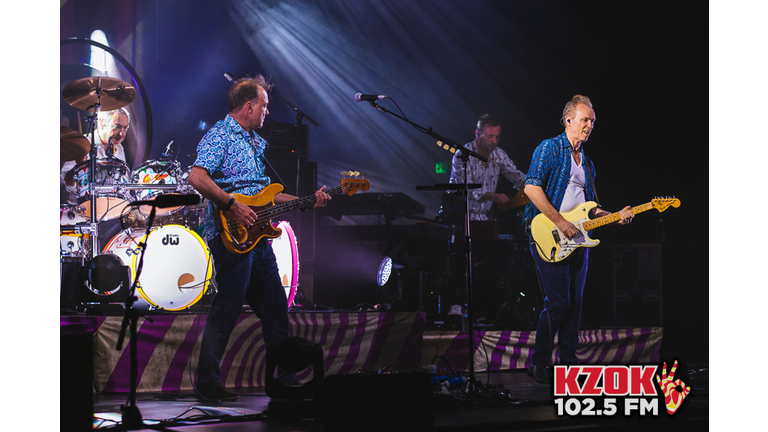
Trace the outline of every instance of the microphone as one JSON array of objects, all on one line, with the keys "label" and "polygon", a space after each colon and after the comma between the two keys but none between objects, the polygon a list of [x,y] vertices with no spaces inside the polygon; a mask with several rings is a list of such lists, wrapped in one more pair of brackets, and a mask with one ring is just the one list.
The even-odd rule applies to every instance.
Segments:
[{"label": "microphone", "polygon": [[129,204],[132,206],[146,205],[160,208],[174,207],[178,206],[195,205],[200,203],[200,196],[196,194],[161,194],[151,200],[141,201],[136,201]]},{"label": "microphone", "polygon": [[162,156],[167,158],[171,156],[171,155],[175,153],[173,147],[174,142],[175,141],[171,140],[166,147],[162,154]]},{"label": "microphone", "polygon": [[359,102],[366,101],[375,102],[373,101],[384,99],[391,99],[387,96],[383,95],[368,95],[360,93],[356,93],[354,96],[354,100],[359,103]]},{"label": "microphone", "polygon": [[112,158],[114,155],[114,150],[115,150],[112,137],[110,137],[108,141],[108,144],[106,148],[106,154],[107,158]]}]

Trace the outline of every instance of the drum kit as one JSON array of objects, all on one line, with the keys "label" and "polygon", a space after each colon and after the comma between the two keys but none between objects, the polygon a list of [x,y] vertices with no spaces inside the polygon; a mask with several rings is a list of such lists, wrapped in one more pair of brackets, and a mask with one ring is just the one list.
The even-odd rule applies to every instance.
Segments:
[{"label": "drum kit", "polygon": [[[110,296],[121,291],[123,295],[131,288],[118,279],[92,277],[101,269],[127,266],[130,270],[130,285],[141,267],[137,292],[148,309],[181,310],[192,306],[203,296],[210,284],[213,271],[212,260],[206,244],[196,231],[201,227],[207,204],[156,209],[152,226],[147,225],[153,206],[131,206],[134,201],[150,201],[162,194],[188,194],[197,192],[188,183],[179,162],[168,157],[148,161],[132,171],[109,150],[106,158],[96,158],[96,118],[99,112],[119,109],[131,104],[136,94],[134,87],[119,79],[107,77],[89,77],[70,82],[63,90],[64,101],[76,109],[93,112],[89,117],[91,140],[74,130],[61,126],[60,143],[61,165],[70,160],[78,162],[71,171],[75,189],[76,204],[71,203],[60,209],[61,239],[61,263],[78,263],[84,270],[81,282],[91,291],[109,301]],[[119,219],[123,230],[109,240],[103,250],[99,250],[99,229],[101,223]]]},{"label": "drum kit", "polygon": [[[60,211],[60,227],[61,265],[74,264],[83,269],[80,277],[82,284],[105,303],[116,293],[126,294],[139,273],[136,288],[139,297],[134,306],[153,310],[178,311],[190,308],[201,299],[212,282],[213,264],[209,249],[198,231],[202,229],[207,203],[202,197],[199,205],[156,208],[149,205],[132,205],[135,201],[149,202],[162,194],[199,194],[187,181],[190,169],[183,170],[178,162],[165,153],[162,158],[145,162],[133,171],[122,161],[106,151],[107,158],[98,158],[95,142],[96,118],[99,112],[120,109],[130,104],[136,95],[133,86],[118,79],[107,77],[88,77],[71,82],[63,90],[63,99],[74,108],[92,112],[86,120],[90,123],[91,137],[90,142],[83,134],[61,125],[60,142],[61,167],[68,161],[78,161],[70,174],[76,190],[76,204],[63,205]],[[271,240],[276,251],[281,279],[291,306],[298,284],[298,252],[296,239],[288,222],[282,221],[283,236]],[[99,223],[119,219],[122,230],[108,241],[101,251],[99,247]],[[110,271],[116,267],[129,268],[130,278],[129,282],[113,278],[98,278],[93,275]],[[147,225],[154,209],[152,226]]]}]

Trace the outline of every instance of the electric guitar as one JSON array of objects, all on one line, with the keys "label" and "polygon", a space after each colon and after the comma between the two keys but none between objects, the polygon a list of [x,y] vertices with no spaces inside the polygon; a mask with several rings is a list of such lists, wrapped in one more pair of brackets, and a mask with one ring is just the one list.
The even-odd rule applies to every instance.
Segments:
[{"label": "electric guitar", "polygon": [[[313,206],[317,200],[315,194],[279,204],[274,204],[274,197],[283,190],[282,185],[274,183],[267,186],[256,195],[251,196],[234,193],[229,194],[237,201],[250,207],[257,214],[257,219],[250,227],[246,227],[239,223],[231,211],[218,209],[215,218],[217,225],[220,229],[223,242],[227,250],[233,253],[243,254],[252,250],[263,237],[276,238],[283,232],[272,224],[271,219],[283,214],[296,210]],[[324,192],[332,196],[344,193],[351,196],[361,189],[367,191],[370,185],[368,180],[357,178],[346,178],[341,180],[340,185]],[[355,174],[343,172],[342,174]]]},{"label": "electric guitar", "polygon": [[[621,220],[619,212],[593,219],[589,218],[589,212],[598,205],[592,201],[581,204],[569,212],[561,213],[564,218],[576,226],[578,233],[572,238],[566,237],[555,225],[552,221],[543,214],[536,215],[531,223],[531,233],[539,254],[543,260],[550,262],[559,262],[565,259],[575,250],[580,247],[594,247],[601,241],[592,239],[586,234],[591,230]],[[634,214],[638,214],[654,208],[661,212],[665,211],[670,206],[677,208],[681,204],[679,199],[667,197],[661,198],[657,197],[650,202],[629,209]]]}]

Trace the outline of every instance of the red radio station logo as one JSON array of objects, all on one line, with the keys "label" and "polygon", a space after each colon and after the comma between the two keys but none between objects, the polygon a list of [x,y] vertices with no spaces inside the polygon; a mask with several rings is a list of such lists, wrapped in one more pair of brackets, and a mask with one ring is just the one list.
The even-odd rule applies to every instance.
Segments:
[{"label": "red radio station logo", "polygon": [[664,395],[667,411],[670,415],[675,413],[690,392],[690,388],[681,379],[674,380],[677,364],[676,360],[668,376],[665,362],[661,376],[656,375],[657,366],[643,365],[577,365],[573,366],[555,365],[554,370],[554,397],[558,415],[577,415],[610,416],[620,413],[628,416],[636,413],[640,415],[658,415],[659,395],[656,384]]}]

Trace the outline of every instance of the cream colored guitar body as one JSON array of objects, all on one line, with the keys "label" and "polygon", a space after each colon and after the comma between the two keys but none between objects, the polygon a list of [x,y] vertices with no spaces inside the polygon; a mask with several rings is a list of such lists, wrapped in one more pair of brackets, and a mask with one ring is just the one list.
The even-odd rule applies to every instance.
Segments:
[{"label": "cream colored guitar body", "polygon": [[[594,219],[590,219],[589,213],[598,206],[595,202],[589,201],[578,206],[574,209],[561,215],[576,226],[578,233],[572,238],[567,238],[547,217],[542,214],[537,215],[531,222],[531,233],[537,250],[542,259],[549,262],[559,262],[565,259],[575,250],[580,247],[593,247],[599,244],[600,240],[593,240],[588,236],[588,232],[600,227],[619,221],[621,217],[619,213],[614,213]],[[664,197],[666,198],[655,198],[651,202],[629,209],[634,215],[654,208],[661,212],[671,206],[676,208],[680,206],[680,200],[676,198]]]}]

